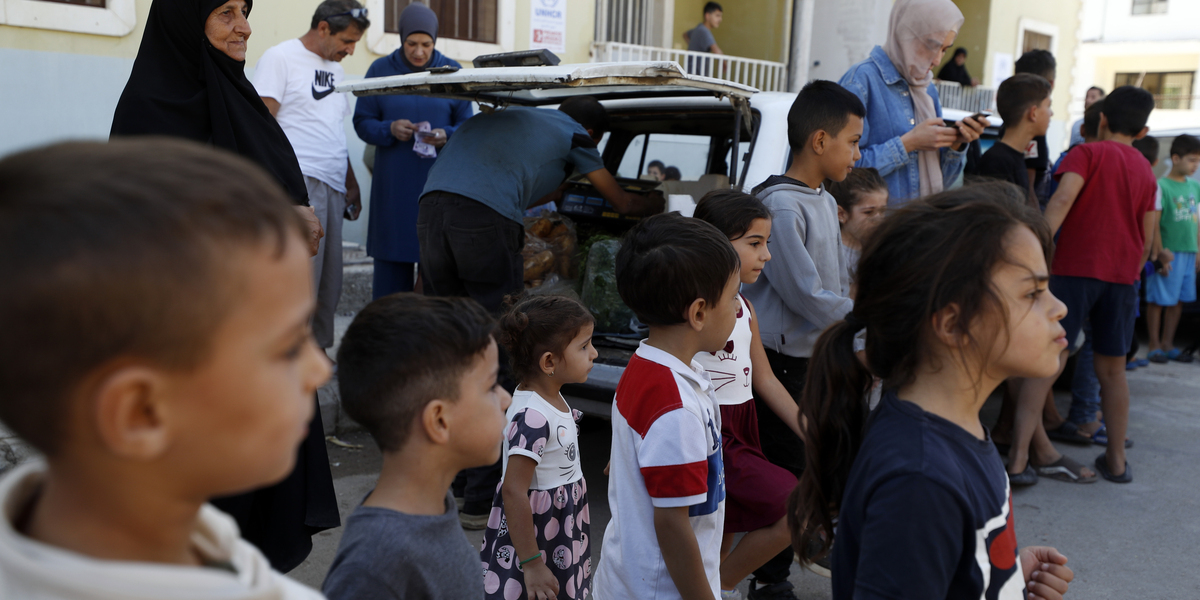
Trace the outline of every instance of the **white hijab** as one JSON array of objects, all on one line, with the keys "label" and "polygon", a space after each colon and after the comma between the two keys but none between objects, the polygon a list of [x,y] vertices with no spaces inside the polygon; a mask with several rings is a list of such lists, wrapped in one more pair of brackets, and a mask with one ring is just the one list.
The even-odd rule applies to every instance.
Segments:
[{"label": "white hijab", "polygon": [[[952,0],[897,0],[891,11],[887,41],[883,48],[896,68],[909,85],[914,108],[916,124],[937,117],[936,107],[927,89],[933,78],[931,65],[941,49],[947,33],[957,33],[964,21],[964,16]],[[932,150],[918,152],[921,197],[940,192],[943,188],[939,151]]]}]

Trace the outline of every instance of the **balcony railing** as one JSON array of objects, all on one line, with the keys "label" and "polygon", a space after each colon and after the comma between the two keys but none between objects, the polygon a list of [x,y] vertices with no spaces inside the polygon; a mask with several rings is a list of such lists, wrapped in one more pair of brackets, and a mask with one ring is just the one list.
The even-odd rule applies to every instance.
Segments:
[{"label": "balcony railing", "polygon": [[1193,107],[1193,102],[1197,97],[1196,95],[1186,94],[1157,94],[1152,97],[1154,97],[1156,109],[1183,110],[1191,110]]},{"label": "balcony railing", "polygon": [[787,83],[786,67],[784,63],[724,55],[671,49],[614,42],[595,42],[592,46],[592,62],[668,61],[676,61],[690,73],[734,82],[752,86],[762,91],[786,91]]},{"label": "balcony railing", "polygon": [[965,88],[957,82],[935,80],[935,84],[938,91],[940,103],[943,108],[949,108],[973,112],[989,111],[993,110],[995,94],[995,89],[981,86],[969,87]]}]

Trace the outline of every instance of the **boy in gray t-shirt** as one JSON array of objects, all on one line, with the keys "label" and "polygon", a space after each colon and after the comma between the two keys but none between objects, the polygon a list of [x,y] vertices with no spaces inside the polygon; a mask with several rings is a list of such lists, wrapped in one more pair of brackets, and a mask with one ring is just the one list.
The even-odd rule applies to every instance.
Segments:
[{"label": "boy in gray t-shirt", "polygon": [[[688,51],[718,54],[724,54],[716,42],[711,30],[719,27],[723,17],[723,10],[717,2],[707,2],[704,7],[703,21],[694,28],[684,33],[683,37],[688,46]],[[692,74],[708,76],[714,76],[709,66],[710,60],[706,59],[696,59],[689,57],[687,61],[687,71]]]},{"label": "boy in gray t-shirt", "polygon": [[684,33],[684,38],[688,45],[688,51],[705,52],[717,54],[724,54],[716,43],[711,30],[719,27],[723,17],[723,10],[717,2],[707,2],[704,8],[703,21],[693,29]]},{"label": "boy in gray t-shirt", "polygon": [[486,588],[477,550],[470,546],[460,526],[454,502],[448,491],[455,474],[463,469],[493,464],[499,458],[509,394],[498,385],[498,348],[492,336],[494,321],[476,301],[466,298],[440,298],[404,293],[380,298],[366,307],[348,328],[338,353],[338,381],[345,412],[370,432],[383,453],[383,465],[376,487],[348,519],[342,539],[322,591],[330,600],[483,599]]},{"label": "boy in gray t-shirt", "polygon": [[446,496],[443,515],[409,514],[382,507],[361,505],[347,520],[345,531],[322,590],[329,599],[387,600],[395,598],[481,599],[485,594],[477,550],[470,545],[462,530],[453,497]]}]

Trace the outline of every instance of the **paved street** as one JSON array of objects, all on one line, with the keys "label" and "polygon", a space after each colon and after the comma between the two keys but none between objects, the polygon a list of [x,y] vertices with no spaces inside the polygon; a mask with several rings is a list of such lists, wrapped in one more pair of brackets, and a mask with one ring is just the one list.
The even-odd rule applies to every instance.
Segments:
[{"label": "paved street", "polygon": [[[1037,486],[1016,491],[1013,496],[1018,539],[1021,545],[1055,545],[1068,556],[1077,576],[1070,597],[1092,600],[1141,598],[1150,599],[1200,599],[1200,553],[1194,548],[1200,532],[1200,444],[1196,440],[1200,416],[1200,364],[1171,364],[1143,368],[1129,375],[1132,399],[1130,436],[1137,444],[1128,453],[1136,481],[1126,486],[1100,481],[1086,486],[1043,479]],[[359,451],[329,445],[343,517],[371,490],[381,459],[365,432],[347,435],[344,441],[365,446]],[[582,425],[581,450],[592,503],[594,549],[600,554],[603,529],[610,517],[603,470],[608,454],[610,430],[607,421],[589,416]],[[291,574],[308,585],[319,586],[331,561],[341,532],[339,528],[316,536],[313,555]],[[794,566],[792,578],[802,599],[830,598],[829,581]],[[1088,465],[1102,450],[1098,447],[1060,446],[1062,452]],[[999,405],[994,398],[984,410],[984,422],[990,424]],[[1070,397],[1060,392],[1057,397],[1064,412]],[[471,542],[478,545],[482,532],[467,532]]]}]

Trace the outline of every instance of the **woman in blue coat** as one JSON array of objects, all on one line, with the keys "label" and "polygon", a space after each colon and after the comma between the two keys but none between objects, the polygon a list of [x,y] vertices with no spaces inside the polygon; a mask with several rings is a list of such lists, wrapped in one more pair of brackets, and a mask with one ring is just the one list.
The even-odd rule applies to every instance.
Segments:
[{"label": "woman in blue coat", "polygon": [[[367,245],[368,254],[374,258],[373,294],[375,298],[413,289],[415,264],[419,262],[416,223],[419,199],[434,158],[425,158],[412,151],[417,124],[428,121],[431,128],[430,137],[425,140],[436,148],[443,146],[454,130],[473,114],[470,102],[406,95],[361,96],[357,102],[353,122],[357,133],[362,140],[377,147],[371,190]],[[404,10],[399,19],[402,46],[390,55],[377,59],[366,72],[366,78],[382,77],[422,71],[430,67],[461,66],[434,49],[438,25],[436,15],[426,6],[414,2]]]}]

